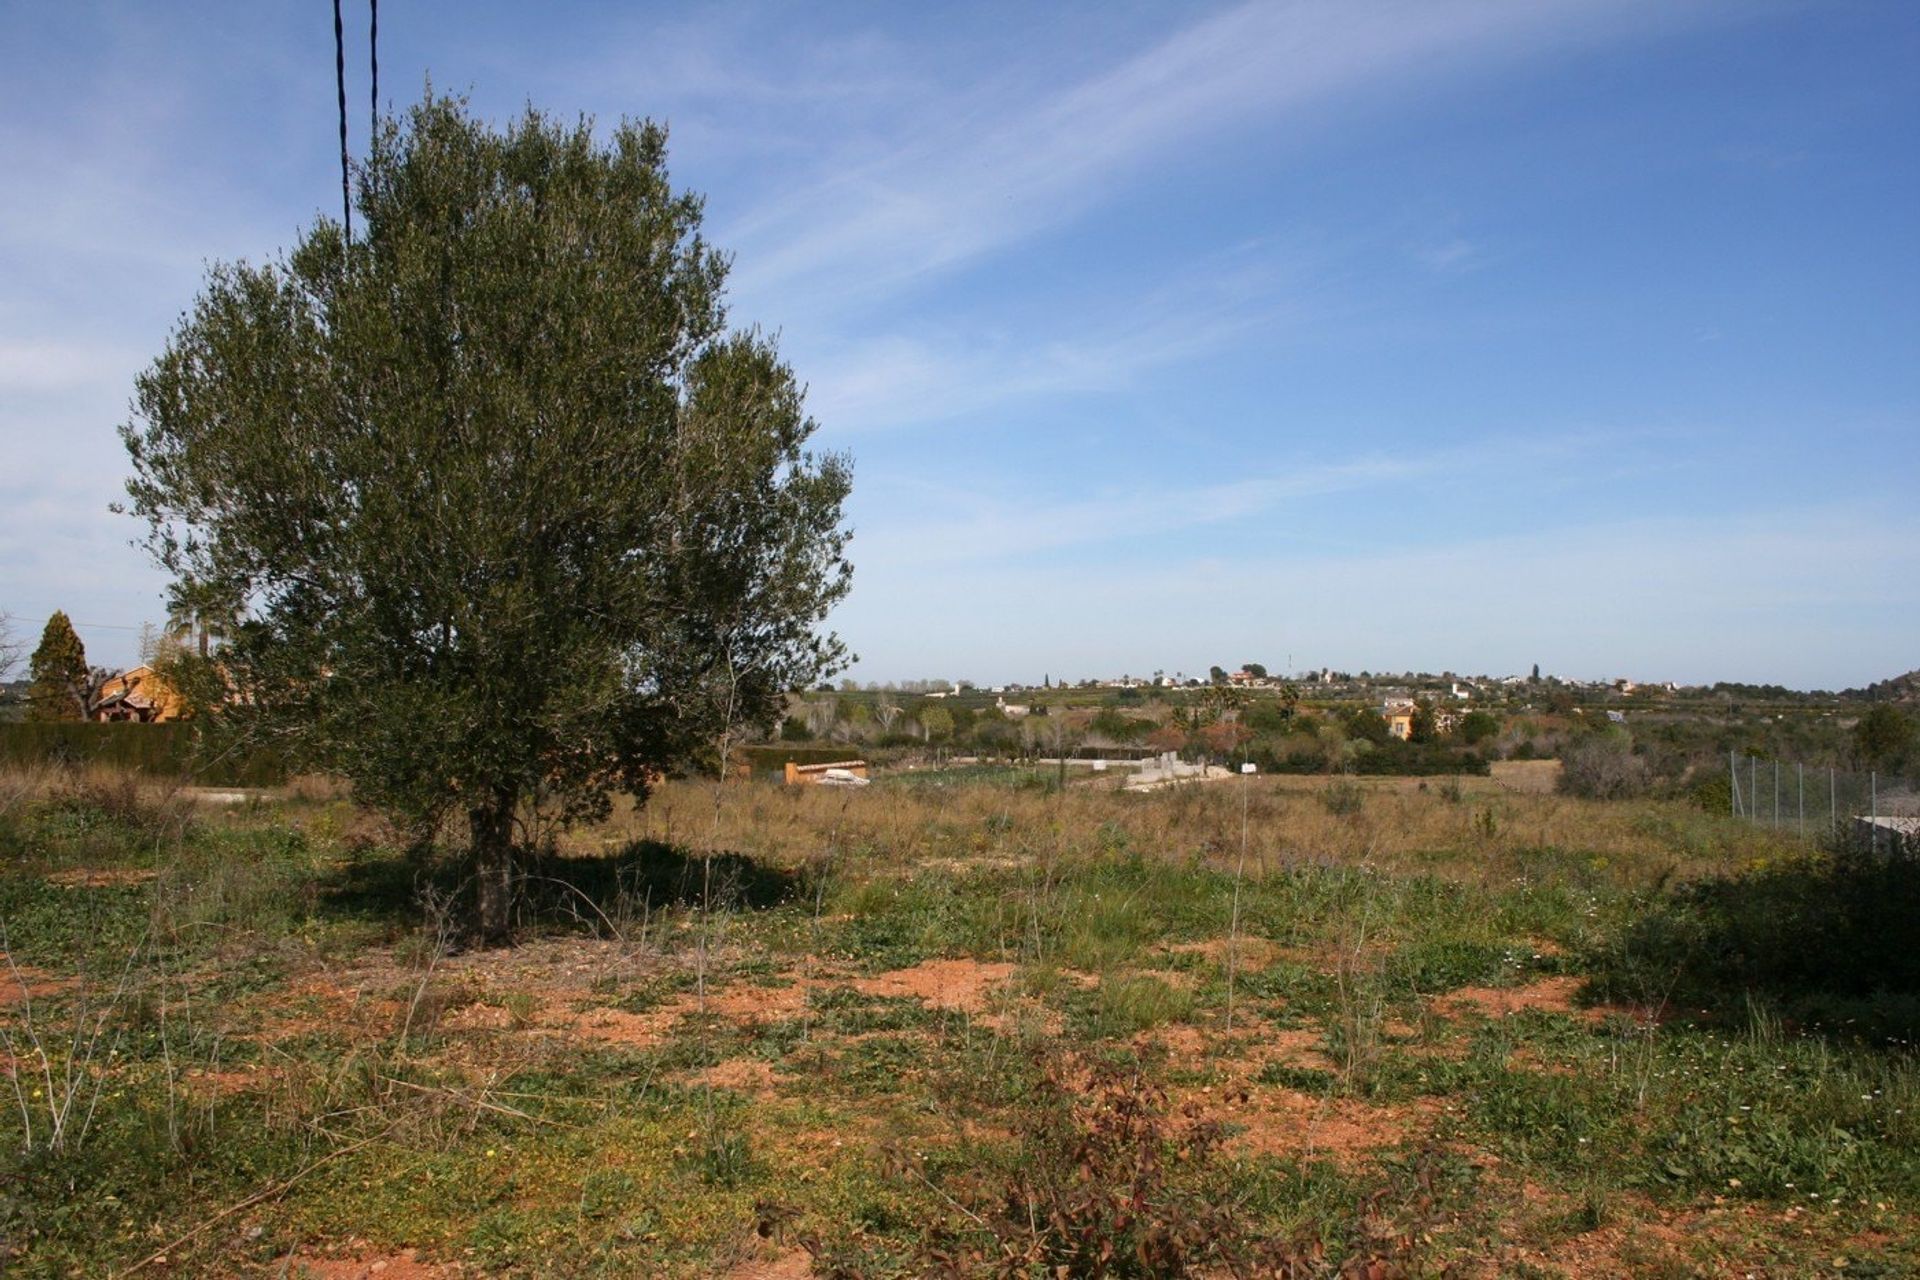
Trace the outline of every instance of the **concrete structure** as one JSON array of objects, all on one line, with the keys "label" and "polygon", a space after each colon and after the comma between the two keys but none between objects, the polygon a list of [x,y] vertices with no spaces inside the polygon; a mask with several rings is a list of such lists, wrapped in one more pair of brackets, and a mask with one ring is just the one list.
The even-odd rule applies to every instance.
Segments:
[{"label": "concrete structure", "polygon": [[867,761],[856,760],[804,765],[788,761],[785,766],[785,782],[789,785],[865,785],[869,782]]}]

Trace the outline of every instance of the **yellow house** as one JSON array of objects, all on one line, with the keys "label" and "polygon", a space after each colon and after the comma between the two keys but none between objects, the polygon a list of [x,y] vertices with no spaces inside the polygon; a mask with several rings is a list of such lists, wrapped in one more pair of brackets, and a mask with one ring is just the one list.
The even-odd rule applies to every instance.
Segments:
[{"label": "yellow house", "polygon": [[1411,738],[1414,714],[1416,709],[1415,703],[1411,698],[1393,697],[1387,699],[1381,706],[1380,715],[1386,722],[1389,734],[1392,738],[1404,741]]},{"label": "yellow house", "polygon": [[158,723],[179,719],[185,714],[185,703],[176,690],[149,665],[142,664],[114,676],[103,684],[93,714],[94,720],[102,722],[130,721],[144,723]]}]

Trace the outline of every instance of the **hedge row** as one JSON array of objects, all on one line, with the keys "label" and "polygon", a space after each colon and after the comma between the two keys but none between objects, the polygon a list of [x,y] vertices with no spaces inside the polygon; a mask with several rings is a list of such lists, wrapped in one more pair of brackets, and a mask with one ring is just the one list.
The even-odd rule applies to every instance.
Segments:
[{"label": "hedge row", "polygon": [[137,723],[27,722],[0,723],[0,765],[106,765],[209,786],[272,786],[286,781],[285,763],[272,752],[263,751],[211,760],[197,759],[197,733],[190,723],[142,724]]},{"label": "hedge row", "polygon": [[[1364,752],[1349,762],[1348,771],[1357,775],[1422,777],[1456,775],[1486,776],[1490,773],[1490,761],[1475,752],[1418,745],[1394,744]],[[1317,751],[1292,752],[1283,755],[1257,745],[1248,755],[1264,773],[1316,774],[1329,772],[1325,756]]]}]

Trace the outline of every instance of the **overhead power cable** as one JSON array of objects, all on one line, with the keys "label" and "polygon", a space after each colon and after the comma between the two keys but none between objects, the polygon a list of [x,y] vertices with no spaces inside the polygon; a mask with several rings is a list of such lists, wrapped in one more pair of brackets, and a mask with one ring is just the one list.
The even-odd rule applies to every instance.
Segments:
[{"label": "overhead power cable", "polygon": [[333,0],[334,29],[336,45],[336,76],[337,84],[343,225],[346,239],[351,240],[350,162],[348,144],[347,107],[345,79],[344,32],[340,0]]}]

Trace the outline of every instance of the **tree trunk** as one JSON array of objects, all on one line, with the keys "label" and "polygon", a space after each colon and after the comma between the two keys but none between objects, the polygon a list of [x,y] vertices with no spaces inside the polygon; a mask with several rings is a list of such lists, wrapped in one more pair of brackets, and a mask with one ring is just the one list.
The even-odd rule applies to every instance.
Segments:
[{"label": "tree trunk", "polygon": [[476,925],[479,942],[492,947],[509,942],[511,884],[513,865],[513,823],[518,797],[510,790],[495,790],[489,803],[469,809],[469,817],[476,883]]}]

